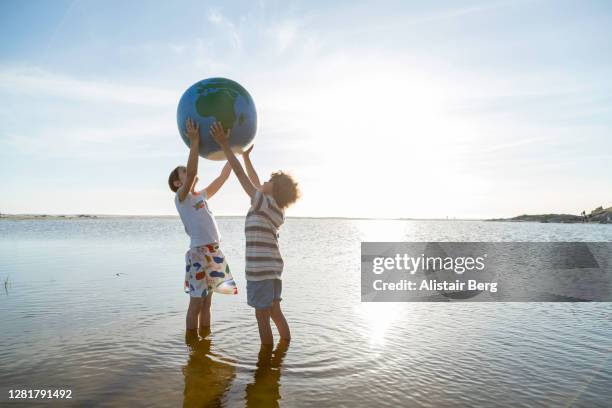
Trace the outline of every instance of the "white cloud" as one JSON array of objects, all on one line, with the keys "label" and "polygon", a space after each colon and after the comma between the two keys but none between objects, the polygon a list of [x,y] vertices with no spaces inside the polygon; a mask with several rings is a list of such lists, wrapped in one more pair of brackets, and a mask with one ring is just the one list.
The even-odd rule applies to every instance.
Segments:
[{"label": "white cloud", "polygon": [[74,78],[64,75],[56,74],[34,67],[0,67],[0,90],[6,94],[18,95],[23,94],[49,95],[64,99],[72,99],[86,101],[98,101],[149,106],[164,107],[174,105],[178,97],[177,92],[154,87],[137,86],[126,83],[122,83],[100,80],[87,80]]},{"label": "white cloud", "polygon": [[89,127],[79,123],[65,122],[55,126],[47,126],[43,123],[35,127],[22,127],[3,133],[0,138],[1,143],[19,152],[31,155],[39,155],[47,158],[56,157],[67,157],[83,159],[97,157],[111,157],[115,159],[128,156],[135,157],[144,152],[148,155],[175,155],[167,149],[168,141],[179,140],[178,132],[172,118],[156,118],[152,116],[137,118],[129,122],[109,123],[97,123]]},{"label": "white cloud", "polygon": [[239,32],[237,28],[233,22],[217,10],[211,10],[208,14],[207,18],[209,22],[217,26],[221,29],[227,32],[231,44],[235,50],[241,50],[241,40]]},{"label": "white cloud", "polygon": [[279,52],[285,51],[294,41],[297,35],[298,31],[298,24],[294,21],[285,21],[275,26],[272,30],[277,46]]},{"label": "white cloud", "polygon": [[[179,93],[161,88],[137,86],[122,82],[94,81],[55,74],[33,67],[10,68],[0,67],[0,115],[2,122],[0,129],[0,142],[7,148],[21,153],[49,157],[91,158],[111,155],[115,157],[131,151],[133,155],[144,149],[150,154],[167,154],[167,140],[175,141],[178,137],[175,119],[175,111]],[[30,110],[34,96],[36,100],[36,110]]]}]

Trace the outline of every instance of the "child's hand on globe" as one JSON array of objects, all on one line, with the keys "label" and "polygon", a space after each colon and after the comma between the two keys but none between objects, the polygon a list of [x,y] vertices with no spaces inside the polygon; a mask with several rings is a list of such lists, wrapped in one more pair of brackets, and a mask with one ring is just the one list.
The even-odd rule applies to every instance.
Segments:
[{"label": "child's hand on globe", "polygon": [[242,153],[244,157],[245,156],[249,156],[252,150],[253,150],[254,144],[252,144],[249,148]]},{"label": "child's hand on globe", "polygon": [[199,131],[199,124],[195,122],[190,118],[187,118],[186,123],[187,135],[189,139],[192,143],[197,142],[199,142],[200,138],[198,137],[200,136]]},{"label": "child's hand on globe", "polygon": [[227,133],[225,133],[222,124],[219,122],[214,122],[210,129],[210,134],[213,139],[221,146],[222,146],[228,143],[230,134],[230,129],[228,129]]}]

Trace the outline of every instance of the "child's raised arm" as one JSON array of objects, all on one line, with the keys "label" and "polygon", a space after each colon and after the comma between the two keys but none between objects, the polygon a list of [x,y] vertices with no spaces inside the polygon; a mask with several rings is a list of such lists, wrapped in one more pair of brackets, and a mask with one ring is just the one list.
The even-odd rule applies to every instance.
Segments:
[{"label": "child's raised arm", "polygon": [[223,150],[227,158],[228,162],[231,166],[239,181],[245,191],[252,200],[257,190],[245,172],[241,164],[229,146],[229,140],[230,130],[226,133],[224,132],[222,124],[219,122],[215,122],[211,127],[210,134]]},{"label": "child's raised arm", "polygon": [[204,190],[206,193],[207,199],[210,199],[223,185],[229,177],[231,173],[231,167],[228,161],[224,166],[219,176],[210,183]]},{"label": "child's raised arm", "polygon": [[200,142],[199,125],[188,117],[186,124],[187,135],[190,141],[190,150],[186,170],[186,176],[185,183],[178,189],[179,199],[182,202],[192,188],[196,178],[198,168],[199,140]]},{"label": "child's raised arm", "polygon": [[243,153],[243,158],[245,165],[246,171],[249,178],[253,184],[258,190],[262,187],[258,176],[250,159],[250,153],[253,149],[254,145],[251,145],[251,147]]}]

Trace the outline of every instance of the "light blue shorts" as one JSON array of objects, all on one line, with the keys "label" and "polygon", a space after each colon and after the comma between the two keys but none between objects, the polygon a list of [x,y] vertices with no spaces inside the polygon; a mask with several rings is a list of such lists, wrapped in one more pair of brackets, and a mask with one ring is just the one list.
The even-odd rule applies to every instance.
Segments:
[{"label": "light blue shorts", "polygon": [[282,280],[278,279],[266,279],[259,281],[253,281],[247,280],[247,301],[248,305],[256,309],[267,309],[273,306],[273,301],[281,301],[282,285]]}]

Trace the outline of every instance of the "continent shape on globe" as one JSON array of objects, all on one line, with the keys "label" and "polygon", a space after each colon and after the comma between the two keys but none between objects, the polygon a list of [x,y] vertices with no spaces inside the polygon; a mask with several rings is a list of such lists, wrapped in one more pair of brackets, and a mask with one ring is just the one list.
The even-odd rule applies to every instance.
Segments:
[{"label": "continent shape on globe", "polygon": [[[244,97],[240,92],[241,90],[234,87],[230,84],[224,84],[224,88],[218,88],[216,83],[206,83],[204,84],[198,84],[198,94],[200,95],[196,101],[196,108],[198,113],[204,117],[213,117],[223,124],[224,129],[229,129],[234,126],[236,119],[236,114],[234,107],[236,99],[239,95]],[[242,111],[239,116],[239,124],[244,124],[244,114]]]}]

